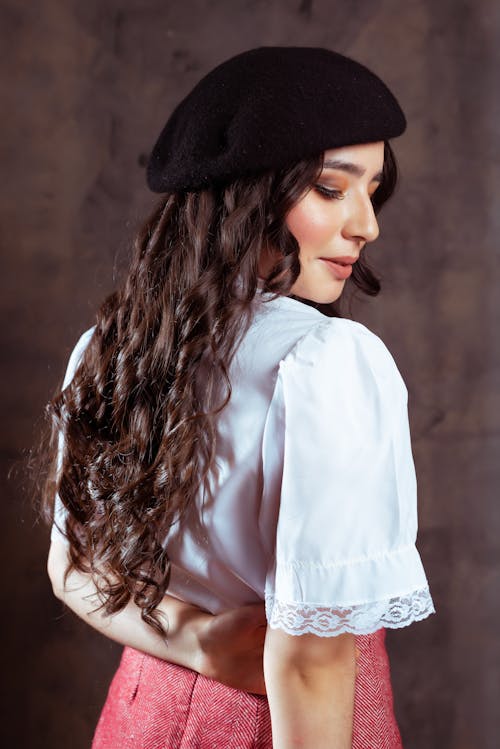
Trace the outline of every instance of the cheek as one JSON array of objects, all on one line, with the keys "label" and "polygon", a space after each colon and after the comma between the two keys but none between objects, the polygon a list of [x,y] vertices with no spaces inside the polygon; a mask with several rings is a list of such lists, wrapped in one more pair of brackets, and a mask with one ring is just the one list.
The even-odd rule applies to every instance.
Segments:
[{"label": "cheek", "polygon": [[298,242],[301,248],[318,244],[323,242],[331,235],[335,228],[331,213],[325,206],[320,204],[317,200],[309,199],[311,192],[306,197],[294,206],[288,214],[286,222],[287,226]]}]

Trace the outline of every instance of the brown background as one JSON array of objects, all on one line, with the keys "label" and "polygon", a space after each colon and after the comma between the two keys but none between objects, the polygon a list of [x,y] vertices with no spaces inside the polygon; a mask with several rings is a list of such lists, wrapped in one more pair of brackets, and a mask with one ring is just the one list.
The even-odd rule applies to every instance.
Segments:
[{"label": "brown background", "polygon": [[[410,121],[407,133],[395,143],[403,177],[398,194],[382,215],[382,236],[368,252],[383,276],[384,294],[354,307],[355,317],[381,335],[395,356],[410,392],[410,415],[419,490],[419,546],[438,614],[408,628],[388,632],[397,713],[406,749],[482,749],[498,747],[500,690],[499,660],[500,516],[498,507],[500,476],[499,200],[500,108],[500,4],[495,0],[349,0],[341,3],[324,0],[181,0],[75,0],[28,3],[3,0],[0,21],[2,109],[2,284],[3,380],[2,449],[3,477],[34,440],[43,409],[58,380],[78,335],[92,323],[94,310],[115,282],[115,269],[124,266],[131,234],[154,200],[144,185],[144,159],[171,109],[205,72],[230,55],[261,44],[322,45],[352,55],[378,72],[397,93]],[[23,485],[23,468],[2,482],[3,674],[5,686],[1,734],[3,746],[83,749],[87,746],[120,649],[82,624],[52,597],[45,571],[47,532],[37,523]]]}]

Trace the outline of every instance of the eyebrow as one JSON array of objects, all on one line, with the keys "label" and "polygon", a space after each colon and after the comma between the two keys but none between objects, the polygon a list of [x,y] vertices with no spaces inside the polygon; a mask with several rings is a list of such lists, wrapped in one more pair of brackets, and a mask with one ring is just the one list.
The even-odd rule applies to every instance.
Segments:
[{"label": "eyebrow", "polygon": [[[323,164],[323,169],[334,169],[344,171],[355,176],[360,177],[364,175],[366,170],[359,166],[353,163],[340,160],[336,160],[326,159]],[[371,179],[373,181],[382,182],[383,172],[380,171]]]}]

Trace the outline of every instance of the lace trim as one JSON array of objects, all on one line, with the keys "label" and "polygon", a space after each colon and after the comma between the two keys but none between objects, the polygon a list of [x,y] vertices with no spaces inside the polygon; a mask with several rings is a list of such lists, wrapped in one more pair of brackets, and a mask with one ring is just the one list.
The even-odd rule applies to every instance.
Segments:
[{"label": "lace trim", "polygon": [[289,634],[296,635],[311,633],[321,636],[331,636],[345,632],[357,634],[369,634],[383,627],[396,628],[407,626],[413,622],[421,620],[436,612],[428,587],[426,587],[403,596],[397,596],[384,600],[360,604],[345,608],[332,608],[324,605],[282,602],[271,595],[266,595],[266,616],[271,627],[283,629]]}]

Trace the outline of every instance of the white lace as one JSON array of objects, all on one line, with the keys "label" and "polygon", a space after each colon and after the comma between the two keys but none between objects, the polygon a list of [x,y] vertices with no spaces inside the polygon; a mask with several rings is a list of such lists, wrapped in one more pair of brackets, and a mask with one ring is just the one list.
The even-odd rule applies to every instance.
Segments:
[{"label": "white lace", "polygon": [[383,627],[392,628],[402,627],[423,619],[435,612],[428,586],[403,596],[396,596],[386,600],[365,603],[346,608],[332,608],[321,605],[283,602],[270,595],[266,595],[266,611],[267,619],[271,627],[283,629],[289,634],[296,635],[311,633],[321,636],[330,636],[344,632],[359,634],[369,634]]}]

